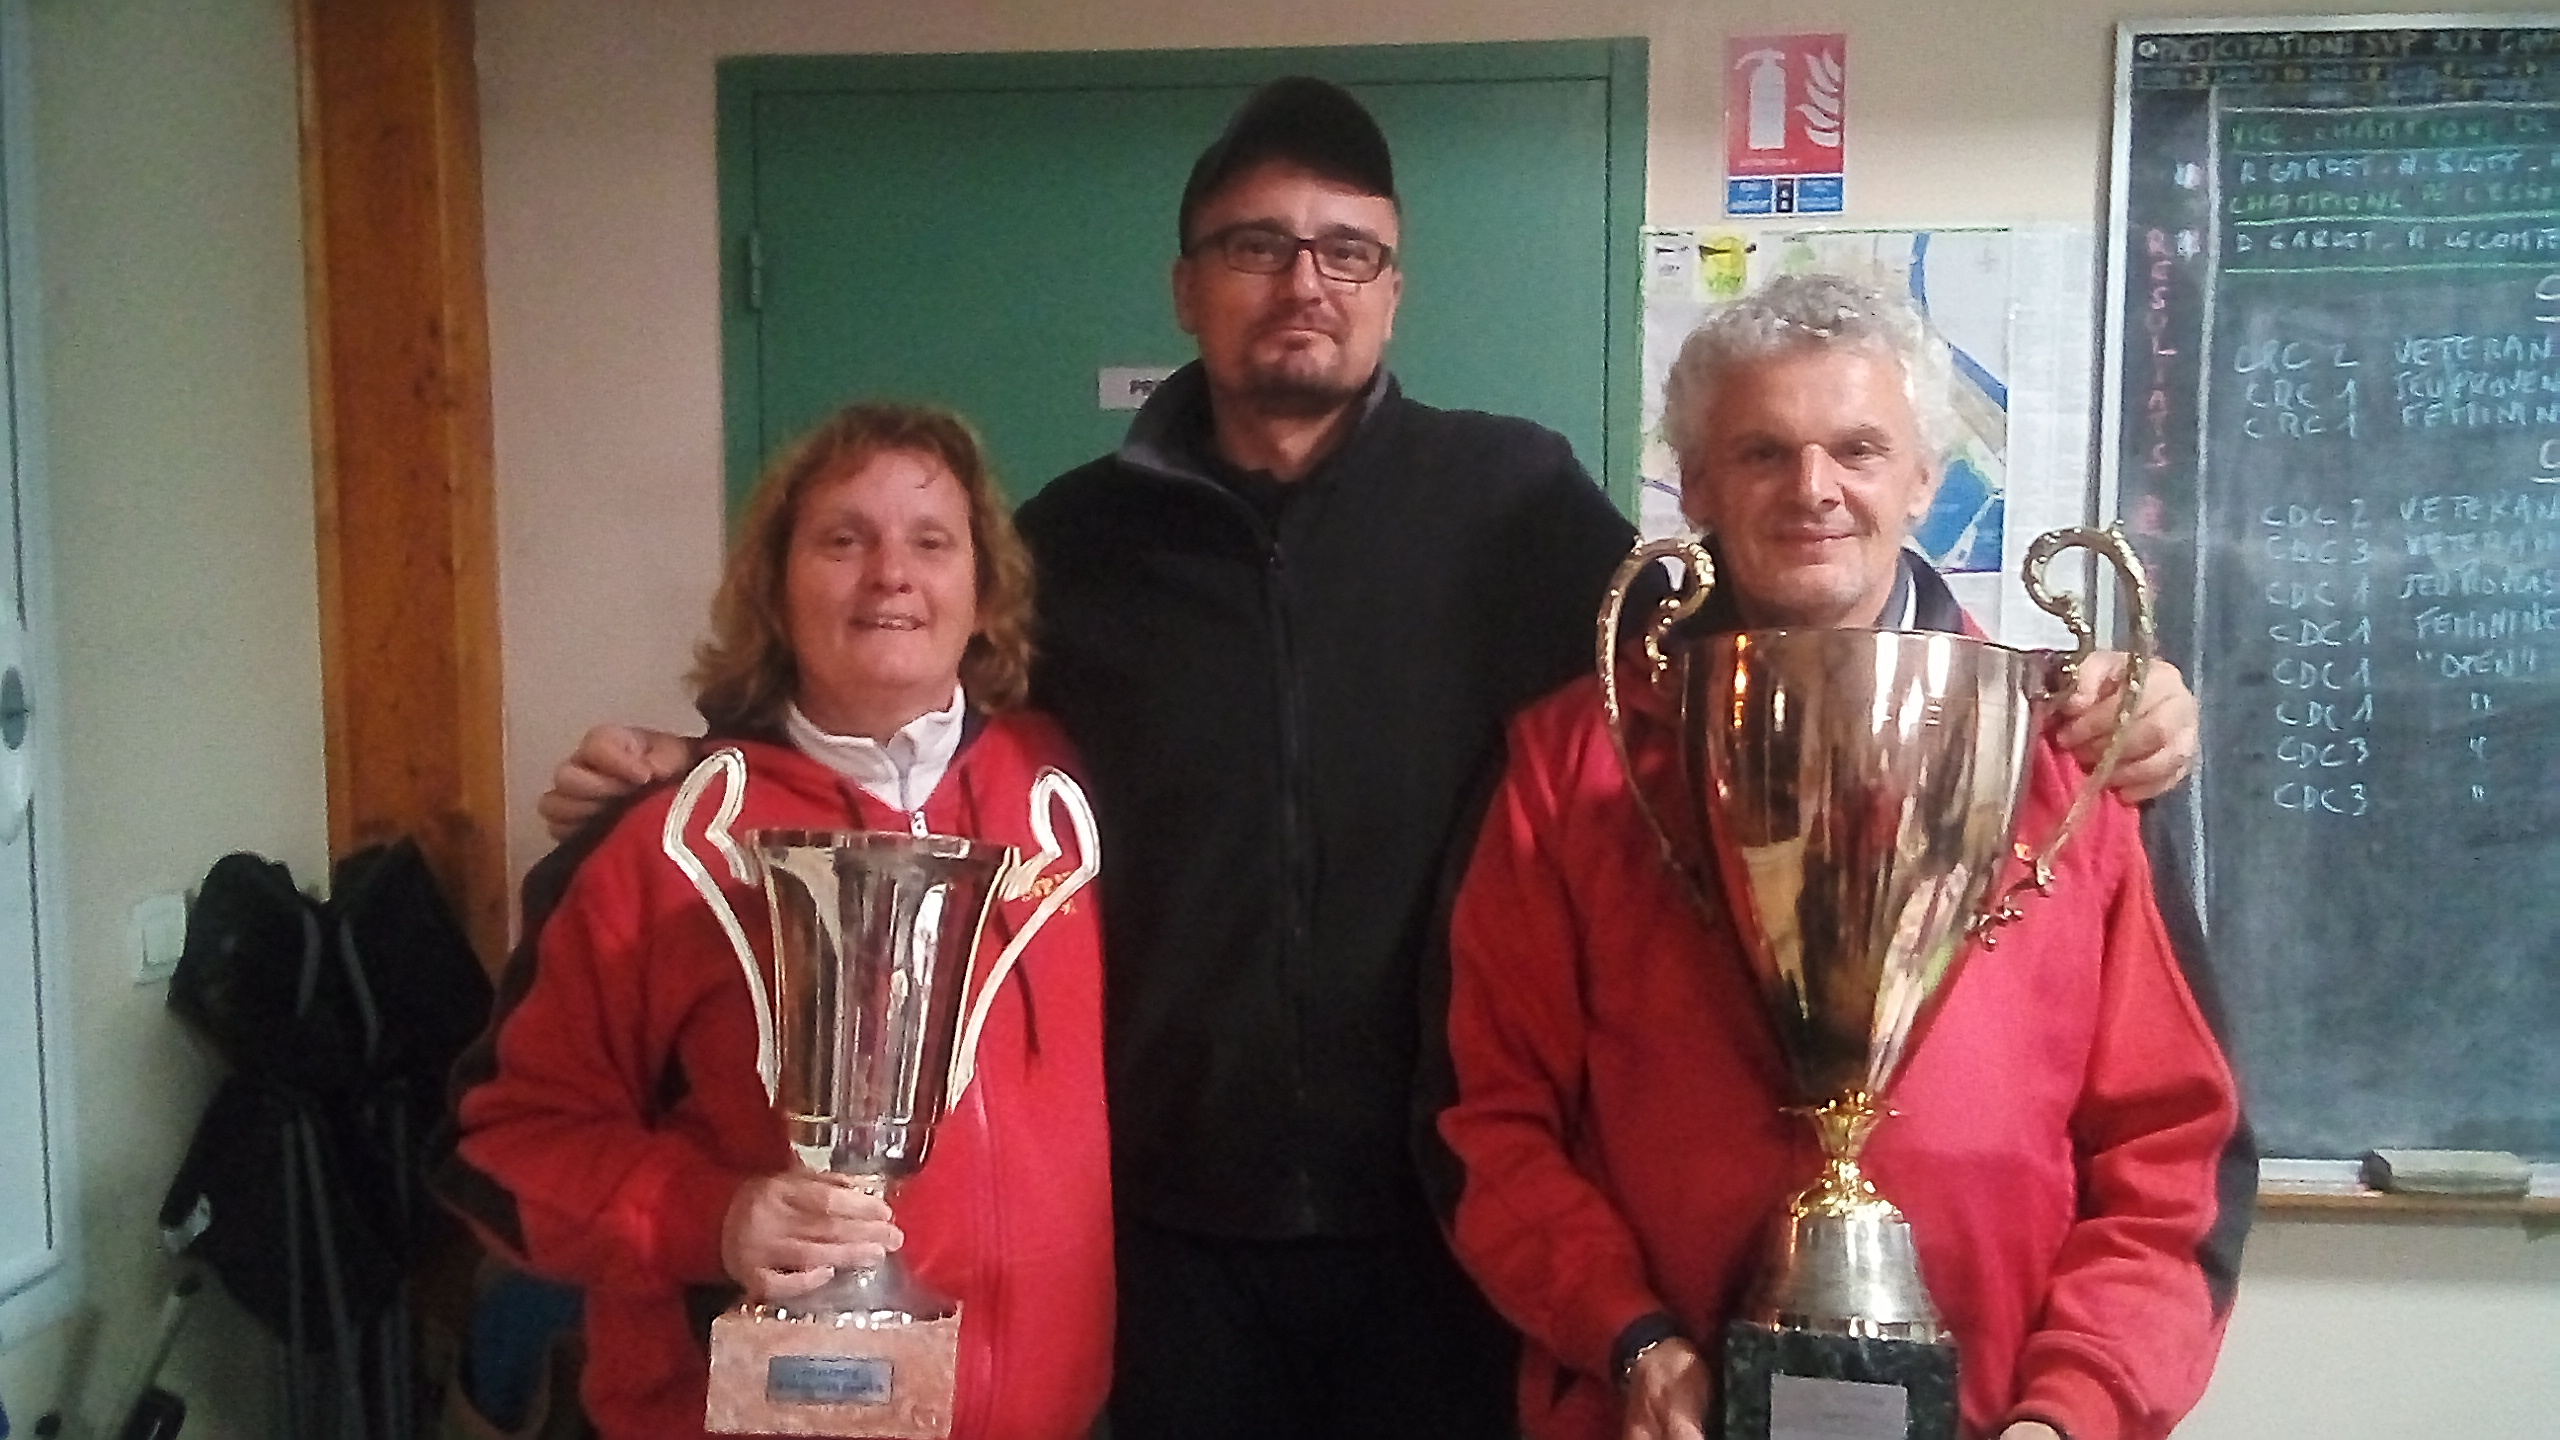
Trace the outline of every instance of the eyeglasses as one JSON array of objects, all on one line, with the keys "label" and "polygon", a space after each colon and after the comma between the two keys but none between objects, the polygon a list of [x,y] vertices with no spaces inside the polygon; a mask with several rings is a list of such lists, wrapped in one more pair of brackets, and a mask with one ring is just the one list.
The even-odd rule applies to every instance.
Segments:
[{"label": "eyeglasses", "polygon": [[1360,285],[1376,279],[1394,260],[1394,247],[1356,232],[1337,231],[1307,239],[1267,225],[1248,221],[1221,229],[1196,240],[1185,250],[1186,256],[1212,249],[1229,268],[1248,274],[1276,274],[1293,268],[1300,251],[1311,255],[1320,274],[1333,280]]}]

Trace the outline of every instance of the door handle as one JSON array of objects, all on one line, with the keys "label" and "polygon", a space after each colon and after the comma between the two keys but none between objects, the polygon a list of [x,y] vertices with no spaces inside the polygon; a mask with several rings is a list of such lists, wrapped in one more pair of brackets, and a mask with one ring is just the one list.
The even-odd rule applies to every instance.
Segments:
[{"label": "door handle", "polygon": [[25,666],[26,633],[22,625],[10,624],[0,628],[0,845],[15,844],[28,825],[32,795],[33,753],[28,741],[33,712]]}]

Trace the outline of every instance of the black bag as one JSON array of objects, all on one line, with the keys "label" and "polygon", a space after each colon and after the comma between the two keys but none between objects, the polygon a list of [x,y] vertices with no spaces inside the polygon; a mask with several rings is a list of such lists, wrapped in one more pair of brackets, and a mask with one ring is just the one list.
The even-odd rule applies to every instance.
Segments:
[{"label": "black bag", "polygon": [[168,991],[168,1005],[213,1047],[235,1074],[303,1094],[341,1096],[357,1094],[365,1081],[368,1025],[378,1025],[368,996],[357,995],[345,957],[331,952],[324,905],[297,890],[286,866],[248,853],[234,853],[214,862],[189,908],[185,944]]},{"label": "black bag", "polygon": [[363,1095],[398,1079],[421,1081],[438,1094],[451,1063],[487,1023],[491,985],[413,841],[403,840],[345,856],[332,870],[332,898],[324,903],[301,894],[284,865],[246,852],[227,855],[213,864],[190,908],[186,940],[167,1000],[241,1075],[303,1092],[342,1097]]},{"label": "black bag", "polygon": [[480,1034],[490,1019],[493,988],[415,844],[406,841],[360,850],[336,862],[326,914],[334,922],[338,949],[369,990],[380,1021],[367,1071],[379,1082],[397,1078],[417,1082],[439,1112],[445,1083],[454,1061]]},{"label": "black bag", "polygon": [[307,1353],[326,1354],[387,1312],[401,1297],[410,1238],[396,1221],[398,1187],[391,1156],[360,1131],[342,1126],[331,1109],[236,1073],[222,1081],[200,1121],[161,1210],[162,1228],[187,1239],[185,1253],[207,1265],[241,1308],[279,1340]]},{"label": "black bag", "polygon": [[[404,1437],[414,1430],[406,1294],[407,1269],[438,1224],[423,1191],[423,1142],[442,1116],[445,1073],[488,1020],[492,988],[414,844],[405,840],[352,854],[334,866],[330,901],[303,896],[284,865],[249,854],[226,855],[211,867],[193,903],[168,1003],[232,1069],[208,1107],[161,1209],[161,1226],[207,1266],[246,1311],[287,1346],[287,1428],[301,1435],[307,1416],[334,1417],[333,1433]],[[306,1376],[304,1356],[330,1359]]]}]

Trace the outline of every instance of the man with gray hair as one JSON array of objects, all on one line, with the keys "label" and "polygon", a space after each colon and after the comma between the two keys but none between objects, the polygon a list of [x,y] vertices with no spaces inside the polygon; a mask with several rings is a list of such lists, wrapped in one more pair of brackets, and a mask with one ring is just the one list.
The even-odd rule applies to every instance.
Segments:
[{"label": "man with gray hair", "polygon": [[[1452,917],[1449,1035],[1456,1096],[1437,1124],[1462,1169],[1452,1234],[1462,1262],[1528,1341],[1520,1390],[1525,1430],[1538,1440],[1673,1440],[1704,1435],[1714,1349],[1750,1278],[1767,1220],[1812,1170],[1810,1134],[1783,1112],[1785,1065],[1729,918],[1703,919],[1642,818],[1590,677],[1521,712]],[[2203,1391],[2232,1295],[2255,1169],[2233,1079],[2206,1016],[2192,914],[2174,882],[2156,891],[2132,807],[2107,798],[2057,858],[2058,880],[1951,989],[1860,1163],[1910,1216],[1921,1268],[1961,1351],[1962,1433],[2025,1440],[2163,1437]],[[1718,584],[1694,626],[1970,630],[1940,578],[1902,543],[1933,495],[1945,429],[1946,353],[1905,301],[1837,276],[1792,276],[1711,316],[1688,340],[1668,382],[1666,422],[1681,462],[1683,511],[1715,548]],[[2083,773],[2065,729],[2037,740],[2018,833],[2051,835]],[[1624,664],[1632,770],[1656,786],[1676,763],[1677,729],[1634,658]]]}]

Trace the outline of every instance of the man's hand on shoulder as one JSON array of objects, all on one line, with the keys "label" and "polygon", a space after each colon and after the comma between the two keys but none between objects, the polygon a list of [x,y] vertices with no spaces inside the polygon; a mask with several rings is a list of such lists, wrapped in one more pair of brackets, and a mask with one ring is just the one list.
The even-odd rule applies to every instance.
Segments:
[{"label": "man's hand on shoulder", "polygon": [[2022,1420],[2007,1425],[2000,1433],[1999,1440],[2063,1440],[2061,1433],[2053,1426],[2042,1421]]},{"label": "man's hand on shoulder", "polygon": [[1709,1372],[1697,1351],[1687,1339],[1672,1338],[1653,1345],[1641,1353],[1629,1373],[1621,1440],[1704,1440],[1703,1415],[1710,1398]]},{"label": "man's hand on shoulder", "polygon": [[574,753],[555,768],[551,787],[536,804],[554,840],[566,839],[606,805],[646,785],[678,775],[691,766],[696,742],[681,736],[635,726],[608,724],[589,729]]},{"label": "man's hand on shoulder", "polygon": [[[2200,710],[2180,671],[2168,661],[2154,657],[2108,786],[2129,803],[2139,803],[2171,790],[2186,778],[2200,749]],[[2074,687],[2057,706],[2054,741],[2084,765],[2094,766],[2102,755],[2121,703],[2122,683],[2131,658],[2121,652],[2097,652],[2081,665]]]}]

